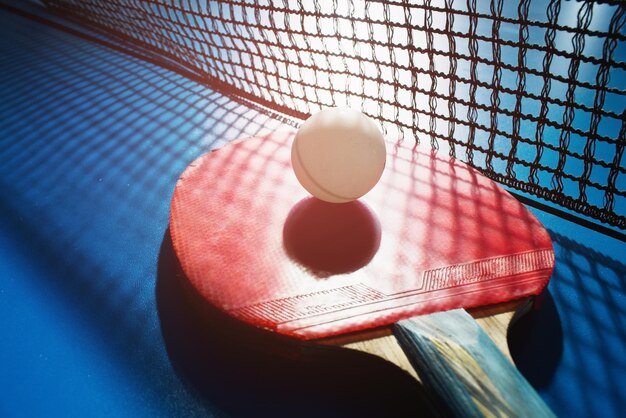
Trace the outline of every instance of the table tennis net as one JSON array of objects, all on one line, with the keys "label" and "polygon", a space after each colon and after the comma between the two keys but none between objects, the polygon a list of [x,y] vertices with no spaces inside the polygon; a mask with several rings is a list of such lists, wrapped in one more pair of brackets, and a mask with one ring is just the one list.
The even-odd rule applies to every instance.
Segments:
[{"label": "table tennis net", "polygon": [[378,120],[387,136],[407,140],[426,141],[465,161],[498,182],[622,229],[626,229],[626,169],[622,160],[626,141],[626,3],[601,1],[522,0],[518,3],[501,0],[345,1],[336,0],[198,1],[121,0],[106,2],[91,0],[46,0],[46,6],[83,24],[106,32],[194,73],[209,85],[299,120],[326,106],[351,106]]}]

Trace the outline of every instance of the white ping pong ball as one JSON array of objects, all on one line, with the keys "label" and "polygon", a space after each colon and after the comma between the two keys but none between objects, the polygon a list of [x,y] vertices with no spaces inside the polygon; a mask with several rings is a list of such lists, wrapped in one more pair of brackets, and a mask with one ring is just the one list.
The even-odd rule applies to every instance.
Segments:
[{"label": "white ping pong ball", "polygon": [[333,203],[342,203],[356,200],[371,190],[381,178],[386,162],[386,150],[383,136],[377,125],[367,116],[355,110],[347,108],[327,108],[308,118],[299,129],[292,144],[291,155],[292,166],[298,180],[309,193],[321,200]]}]

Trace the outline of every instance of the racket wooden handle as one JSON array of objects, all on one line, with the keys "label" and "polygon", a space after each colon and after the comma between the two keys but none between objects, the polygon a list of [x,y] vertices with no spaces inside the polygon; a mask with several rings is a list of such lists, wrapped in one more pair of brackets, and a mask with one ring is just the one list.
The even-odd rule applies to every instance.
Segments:
[{"label": "racket wooden handle", "polygon": [[400,321],[393,326],[393,331],[401,347],[423,382],[428,388],[435,391],[446,403],[456,417],[554,417],[554,415],[530,385],[471,316],[463,310],[457,309],[408,319]]}]

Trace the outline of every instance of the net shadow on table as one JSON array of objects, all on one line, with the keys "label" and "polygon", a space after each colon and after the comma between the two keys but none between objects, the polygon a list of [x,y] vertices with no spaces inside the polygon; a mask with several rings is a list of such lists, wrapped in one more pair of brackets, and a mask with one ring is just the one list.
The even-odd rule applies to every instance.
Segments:
[{"label": "net shadow on table", "polygon": [[[549,288],[550,292],[539,308],[522,319],[512,327],[509,338],[512,355],[519,369],[555,410],[566,416],[619,416],[619,411],[623,410],[626,391],[622,383],[626,370],[624,358],[617,353],[622,352],[626,339],[626,311],[625,307],[626,267],[607,247],[600,252],[592,247],[582,244],[571,234],[564,235],[551,230],[556,256],[556,266]],[[567,387],[567,391],[555,391],[561,385]]]},{"label": "net shadow on table", "polygon": [[[4,79],[0,91],[0,212],[9,226],[6,234],[16,238],[16,246],[33,255],[29,264],[46,273],[32,276],[33,285],[45,292],[51,306],[60,301],[72,315],[64,327],[82,332],[88,343],[92,338],[104,352],[101,371],[122,371],[120,381],[128,380],[152,407],[169,416],[196,408],[187,399],[170,368],[160,337],[153,293],[157,256],[163,231],[167,227],[169,199],[179,173],[195,156],[238,137],[253,135],[275,128],[279,124],[264,113],[255,111],[180,75],[36,23],[2,12],[0,18],[3,29],[0,44]],[[54,399],[57,390],[88,398],[94,391],[80,368],[82,359],[69,359],[75,367],[57,380],[78,376],[74,387],[62,387],[50,376],[54,386],[40,388]],[[10,344],[19,337],[3,330],[3,340]],[[28,301],[14,300],[19,309],[30,310]],[[42,328],[54,319],[41,317]],[[25,369],[31,368],[8,357],[10,361]],[[13,396],[10,390],[5,391],[5,399]],[[123,391],[113,385],[112,391]]]}]

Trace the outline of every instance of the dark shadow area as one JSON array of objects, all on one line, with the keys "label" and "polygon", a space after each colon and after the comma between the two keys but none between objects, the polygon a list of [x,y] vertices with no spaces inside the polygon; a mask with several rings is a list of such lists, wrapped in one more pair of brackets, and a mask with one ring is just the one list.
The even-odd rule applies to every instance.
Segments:
[{"label": "dark shadow area", "polygon": [[430,402],[416,381],[398,368],[376,357],[346,349],[279,340],[272,334],[261,330],[249,328],[220,313],[212,311],[210,307],[189,303],[193,300],[180,279],[183,274],[173,251],[169,231],[165,235],[160,252],[156,293],[158,310],[162,332],[169,357],[177,373],[183,381],[199,398],[233,416],[242,417],[380,417],[384,416],[403,417],[437,416]]},{"label": "dark shadow area", "polygon": [[619,258],[624,252],[624,245],[573,225],[569,231],[561,228],[558,233],[551,231],[556,257],[556,265],[549,286],[549,291],[536,309],[523,318],[511,328],[509,337],[510,349],[517,367],[550,404],[554,411],[563,416],[619,416],[626,406],[626,392],[623,382],[626,375],[626,365],[623,354],[626,343],[626,267]]},{"label": "dark shadow area", "polygon": [[341,274],[355,271],[368,264],[376,253],[380,245],[381,235],[381,227],[376,215],[363,203],[356,201],[340,204],[330,203],[311,197],[302,200],[295,205],[286,219],[283,231],[283,242],[288,255],[319,277],[327,277],[334,274]]},{"label": "dark shadow area", "polygon": [[508,334],[509,349],[517,367],[534,388],[543,388],[549,385],[561,359],[563,350],[563,332],[557,308],[550,292],[546,291],[529,312],[513,323]]}]

